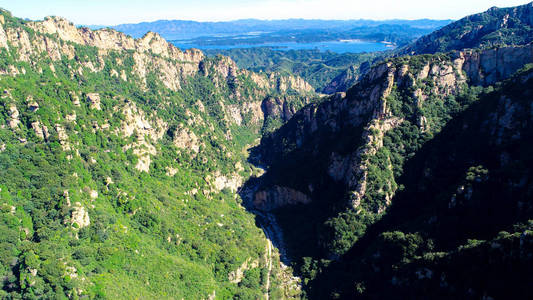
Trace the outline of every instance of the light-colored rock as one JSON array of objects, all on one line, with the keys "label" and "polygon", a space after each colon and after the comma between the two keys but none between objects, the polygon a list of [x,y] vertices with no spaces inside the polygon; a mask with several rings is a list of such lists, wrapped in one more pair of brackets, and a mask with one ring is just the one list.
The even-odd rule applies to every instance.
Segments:
[{"label": "light-colored rock", "polygon": [[128,79],[127,75],[125,71],[126,70],[121,70],[120,77],[123,81],[127,81]]},{"label": "light-colored rock", "polygon": [[259,102],[247,102],[242,105],[242,114],[251,116],[251,120],[250,120],[252,124],[260,124],[263,122],[264,118],[264,114],[261,107],[261,103]]},{"label": "light-colored rock", "polygon": [[167,167],[166,171],[166,175],[170,177],[171,177],[178,173],[179,169],[177,168]]},{"label": "light-colored rock", "polygon": [[43,140],[45,139],[44,131],[43,130],[39,121],[36,121],[31,123],[32,128],[37,136],[38,137]]},{"label": "light-colored rock", "polygon": [[64,150],[70,150],[70,147],[68,141],[68,136],[64,128],[61,124],[56,124],[55,128],[58,134],[58,138],[61,145],[62,145]]},{"label": "light-colored rock", "polygon": [[3,27],[3,22],[1,26],[0,24],[0,47],[9,50],[8,39],[7,35]]},{"label": "light-colored rock", "polygon": [[70,122],[75,122],[77,118],[76,112],[72,112],[72,114],[69,114],[65,116],[65,119]]},{"label": "light-colored rock", "polygon": [[79,229],[86,227],[90,225],[90,220],[89,215],[84,206],[82,206],[80,202],[76,202],[73,209],[71,219],[71,223],[72,225],[76,224]]},{"label": "light-colored rock", "polygon": [[99,93],[88,93],[87,96],[87,100],[89,103],[91,109],[101,110],[101,101]]},{"label": "light-colored rock", "polygon": [[17,105],[11,104],[9,107],[9,114],[10,118],[8,122],[8,125],[13,129],[17,128],[20,122],[19,117],[19,112],[16,106]]},{"label": "light-colored rock", "polygon": [[69,191],[68,190],[64,190],[63,193],[63,195],[65,198],[67,206],[69,207],[71,206],[71,202],[69,194]]},{"label": "light-colored rock", "polygon": [[198,153],[200,148],[199,140],[198,139],[194,132],[192,132],[189,128],[185,127],[182,127],[178,128],[174,135],[174,139],[173,142],[175,146],[181,149],[186,149],[191,150],[196,153]]},{"label": "light-colored rock", "polygon": [[73,266],[67,266],[66,265],[65,270],[66,275],[70,277],[71,279],[79,277],[78,276],[77,269]]},{"label": "light-colored rock", "polygon": [[94,190],[90,190],[89,193],[90,198],[93,200],[97,199],[98,197],[98,191]]},{"label": "light-colored rock", "polygon": [[214,188],[218,191],[220,191],[226,188],[231,190],[234,194],[242,184],[242,177],[241,177],[237,175],[228,176],[224,176],[219,174],[215,174],[215,179],[214,177],[213,184]]},{"label": "light-colored rock", "polygon": [[243,263],[237,270],[233,271],[228,274],[228,280],[233,283],[237,283],[241,282],[244,277],[244,272],[251,269],[256,268],[259,266],[259,262],[256,258],[256,260],[252,260],[252,258],[248,258]]},{"label": "light-colored rock", "polygon": [[81,105],[80,101],[79,96],[75,94],[71,94],[71,98],[72,102],[75,106],[79,106]]},{"label": "light-colored rock", "polygon": [[150,122],[144,112],[136,107],[135,103],[130,102],[126,102],[126,105],[120,109],[124,115],[124,119],[117,134],[121,134],[128,137],[136,133],[137,135],[137,141],[134,143],[123,147],[124,152],[125,151],[133,147],[133,153],[139,158],[135,168],[140,171],[149,172],[151,160],[151,156],[157,154],[157,151],[153,143],[161,139],[169,127],[163,120],[157,118],[152,122]]},{"label": "light-colored rock", "polygon": [[235,123],[240,126],[242,123],[242,117],[240,109],[238,105],[227,105],[226,108],[227,113],[231,119],[233,123]]},{"label": "light-colored rock", "polygon": [[28,109],[32,112],[36,112],[39,108],[39,104],[35,101],[31,100],[32,101],[29,101],[27,105]]}]

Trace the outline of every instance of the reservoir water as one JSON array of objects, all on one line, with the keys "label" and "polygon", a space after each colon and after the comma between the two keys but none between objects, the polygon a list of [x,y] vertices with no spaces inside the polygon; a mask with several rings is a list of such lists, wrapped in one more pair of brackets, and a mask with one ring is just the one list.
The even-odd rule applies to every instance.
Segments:
[{"label": "reservoir water", "polygon": [[178,40],[174,41],[171,41],[174,45],[182,49],[196,48],[201,50],[220,49],[248,48],[267,47],[282,51],[295,50],[308,50],[331,51],[337,53],[353,53],[370,52],[390,50],[394,48],[392,45],[380,42],[363,41],[359,40],[327,41],[306,43],[288,42],[278,42],[258,44],[247,44],[215,45],[205,45],[197,44],[183,40]]}]

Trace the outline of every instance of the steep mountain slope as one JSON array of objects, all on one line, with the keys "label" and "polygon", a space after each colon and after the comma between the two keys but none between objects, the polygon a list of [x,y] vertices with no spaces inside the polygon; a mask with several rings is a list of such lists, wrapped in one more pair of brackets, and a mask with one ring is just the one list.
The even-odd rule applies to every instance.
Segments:
[{"label": "steep mountain slope", "polygon": [[[533,64],[480,98],[447,124],[438,134],[405,163],[404,171],[398,182],[406,187],[396,195],[387,215],[367,232],[366,236],[340,261],[322,270],[312,285],[314,295],[324,297],[338,294],[342,298],[361,296],[378,299],[394,297],[443,299],[456,298],[530,299],[533,295],[531,287],[533,260],[531,254],[533,250],[533,198],[531,161],[533,128]],[[385,147],[400,147],[396,143],[385,142]],[[396,135],[392,132],[385,137],[394,140]]]},{"label": "steep mountain slope", "polygon": [[[181,51],[153,32],[137,40],[110,29],[94,31],[76,27],[60,17],[37,22],[22,21],[1,10],[0,17],[0,297],[6,299],[63,298],[217,299],[352,298],[531,298],[532,198],[531,168],[533,44],[392,58],[373,66],[346,94],[339,93],[327,99],[317,99],[312,87],[301,78],[277,73],[259,74],[238,68],[231,59],[221,56],[209,58],[197,50]],[[294,263],[305,289],[301,295],[299,279],[279,261]],[[263,133],[260,145],[249,151]],[[278,254],[266,238],[280,248]]]},{"label": "steep mountain slope", "polygon": [[[369,71],[371,62],[367,61],[357,65],[352,65],[338,75],[334,78],[323,88],[322,92],[326,94],[332,94],[338,92],[343,92],[347,90],[356,83],[358,79]],[[376,60],[380,60],[379,56]]]},{"label": "steep mountain slope", "polygon": [[[449,122],[493,90],[493,85],[509,77],[525,65],[533,61],[533,46],[459,51],[443,54],[393,58],[373,67],[345,96],[337,95],[325,102],[306,106],[276,132],[263,138],[259,147],[255,149],[256,162],[269,168],[258,184],[254,179],[253,184],[257,187],[255,195],[248,199],[249,205],[276,216],[288,248],[288,253],[301,268],[303,277],[312,280],[319,268],[327,266],[330,260],[340,259],[383,218],[388,215],[389,208],[395,201],[396,192],[416,187],[416,183],[407,184],[400,180],[406,163],[447,126]],[[311,296],[322,289],[309,280],[307,287]],[[342,277],[330,277],[331,282],[342,282]],[[521,80],[523,87],[531,81]]]},{"label": "steep mountain slope", "polygon": [[236,62],[238,66],[255,72],[279,72],[283,74],[293,74],[303,78],[314,87],[317,92],[331,94],[337,91],[346,91],[355,82],[355,78],[367,71],[368,62],[381,58],[385,54],[381,52],[365,53],[347,53],[339,54],[328,51],[324,52],[317,50],[299,50],[281,51],[268,48],[250,48],[248,49],[210,50],[205,51],[208,55],[213,54],[220,54],[231,57]]},{"label": "steep mountain slope", "polygon": [[452,23],[428,35],[421,38],[414,43],[403,48],[397,52],[402,55],[429,54],[439,52],[447,52],[453,50],[461,50],[467,48],[488,48],[496,46],[519,45],[527,44],[533,42],[533,2],[521,6],[505,8],[499,8],[493,7],[485,12],[468,16],[458,21]]},{"label": "steep mountain slope", "polygon": [[[199,50],[181,51],[152,32],[137,40],[110,29],[94,31],[77,27],[62,18],[49,18],[39,22],[28,22],[13,17],[6,11],[1,11],[0,18],[0,224],[0,299],[37,298],[172,298],[176,299],[261,298],[265,292],[283,297],[290,292],[281,280],[279,265],[270,270],[275,254],[270,254],[263,232],[255,225],[254,216],[244,210],[234,192],[247,177],[258,171],[246,162],[246,148],[258,138],[267,118],[270,130],[276,128],[298,108],[315,99],[312,87],[300,78],[273,73],[259,74],[240,69],[227,57],[206,58]],[[267,282],[271,282],[269,291],[262,291]],[[269,110],[263,113],[264,102],[269,104]]]}]

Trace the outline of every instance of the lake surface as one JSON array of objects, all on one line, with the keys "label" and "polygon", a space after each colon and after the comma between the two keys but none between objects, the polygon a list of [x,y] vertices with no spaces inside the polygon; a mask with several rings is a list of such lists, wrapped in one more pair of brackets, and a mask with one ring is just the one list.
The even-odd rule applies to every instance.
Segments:
[{"label": "lake surface", "polygon": [[202,45],[180,40],[182,41],[170,41],[176,46],[182,49],[196,48],[201,50],[220,49],[224,50],[238,48],[246,48],[267,47],[282,51],[295,50],[310,50],[331,51],[337,53],[349,53],[372,52],[390,50],[395,48],[392,45],[379,42],[373,42],[357,40],[333,41],[328,41],[307,43],[287,42],[281,42],[257,44],[216,45]]}]

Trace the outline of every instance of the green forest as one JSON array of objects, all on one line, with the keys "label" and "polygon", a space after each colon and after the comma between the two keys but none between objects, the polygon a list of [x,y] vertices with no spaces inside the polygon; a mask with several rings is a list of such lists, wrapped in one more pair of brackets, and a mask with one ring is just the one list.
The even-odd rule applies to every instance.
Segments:
[{"label": "green forest", "polygon": [[511,8],[495,9],[463,18],[410,43],[413,38],[429,31],[402,25],[378,25],[351,30],[353,34],[365,34],[403,46],[391,52],[346,53],[260,48],[200,51],[195,49],[182,51],[152,31],[137,39],[109,28],[92,30],[56,16],[33,22],[0,9],[0,299],[485,299],[533,299],[533,172],[533,46],[531,42],[533,4]]}]

